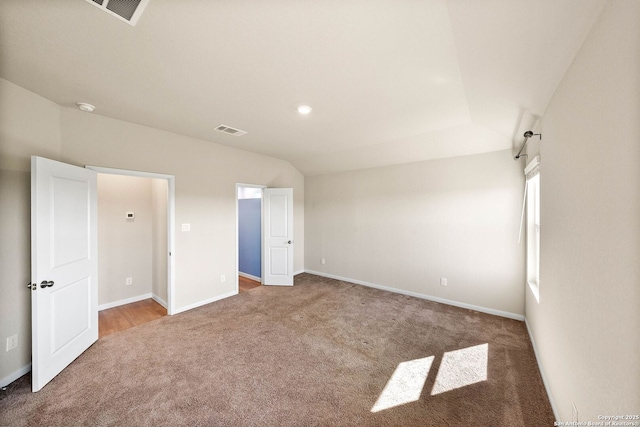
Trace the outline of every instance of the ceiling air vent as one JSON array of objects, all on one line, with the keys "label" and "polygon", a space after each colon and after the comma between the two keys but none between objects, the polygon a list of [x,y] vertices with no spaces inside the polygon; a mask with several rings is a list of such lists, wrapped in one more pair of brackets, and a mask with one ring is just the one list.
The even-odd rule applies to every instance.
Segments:
[{"label": "ceiling air vent", "polygon": [[117,18],[126,22],[133,26],[135,26],[140,16],[150,0],[85,0],[88,2]]},{"label": "ceiling air vent", "polygon": [[246,134],[247,132],[224,125],[220,125],[215,129],[218,131],[226,133],[232,135],[236,136],[240,136]]}]

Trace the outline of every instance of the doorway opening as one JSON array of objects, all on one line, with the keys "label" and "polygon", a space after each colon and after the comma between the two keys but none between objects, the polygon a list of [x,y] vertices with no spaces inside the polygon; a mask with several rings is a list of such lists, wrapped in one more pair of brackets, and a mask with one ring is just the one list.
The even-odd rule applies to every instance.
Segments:
[{"label": "doorway opening", "polygon": [[262,195],[264,186],[248,184],[236,184],[236,218],[237,240],[236,244],[237,250],[237,281],[236,292],[244,292],[262,285],[262,270],[263,269],[262,256],[263,249],[262,240]]},{"label": "doorway opening", "polygon": [[[174,253],[175,177],[170,175],[92,166],[85,167],[98,172],[99,188],[99,226],[103,232],[99,237],[100,252],[99,295],[109,302],[99,304],[102,317],[111,317],[124,309],[127,313],[129,327],[157,317],[164,309],[169,316],[175,312],[174,284],[175,276]],[[124,191],[117,192],[123,185],[127,187]],[[140,199],[144,199],[148,202],[140,204]],[[110,228],[115,222],[117,229]],[[148,267],[140,270],[141,264]],[[110,281],[103,286],[104,279]],[[109,199],[118,196],[117,201]],[[157,313],[150,317],[150,312]],[[128,326],[124,324],[122,330]]]}]

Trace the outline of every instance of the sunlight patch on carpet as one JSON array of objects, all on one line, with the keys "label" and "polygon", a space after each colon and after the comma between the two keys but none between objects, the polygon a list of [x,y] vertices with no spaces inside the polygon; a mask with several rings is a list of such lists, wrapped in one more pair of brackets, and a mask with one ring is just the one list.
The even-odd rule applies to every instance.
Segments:
[{"label": "sunlight patch on carpet", "polygon": [[435,395],[466,386],[487,380],[488,344],[480,345],[444,353],[431,395]]},{"label": "sunlight patch on carpet", "polygon": [[373,407],[370,412],[377,412],[394,407],[419,400],[423,388],[431,366],[435,356],[403,362],[398,365]]}]

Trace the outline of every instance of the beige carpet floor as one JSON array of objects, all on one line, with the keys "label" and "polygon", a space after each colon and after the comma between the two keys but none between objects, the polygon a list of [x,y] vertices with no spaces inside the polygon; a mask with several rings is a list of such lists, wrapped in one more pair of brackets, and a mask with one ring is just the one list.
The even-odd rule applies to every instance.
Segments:
[{"label": "beige carpet floor", "polygon": [[0,396],[0,426],[340,426],[552,426],[554,420],[524,323],[303,273],[296,278],[294,287],[262,287],[174,316],[169,316],[100,339],[40,392],[31,394],[28,375],[10,385]]}]

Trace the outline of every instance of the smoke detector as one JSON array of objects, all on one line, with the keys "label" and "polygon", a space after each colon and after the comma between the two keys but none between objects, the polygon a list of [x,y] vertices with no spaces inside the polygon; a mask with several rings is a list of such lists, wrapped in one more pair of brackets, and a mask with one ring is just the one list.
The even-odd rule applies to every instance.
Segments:
[{"label": "smoke detector", "polygon": [[95,110],[95,106],[92,105],[87,103],[82,102],[78,102],[77,105],[80,110],[86,112],[92,112]]}]

